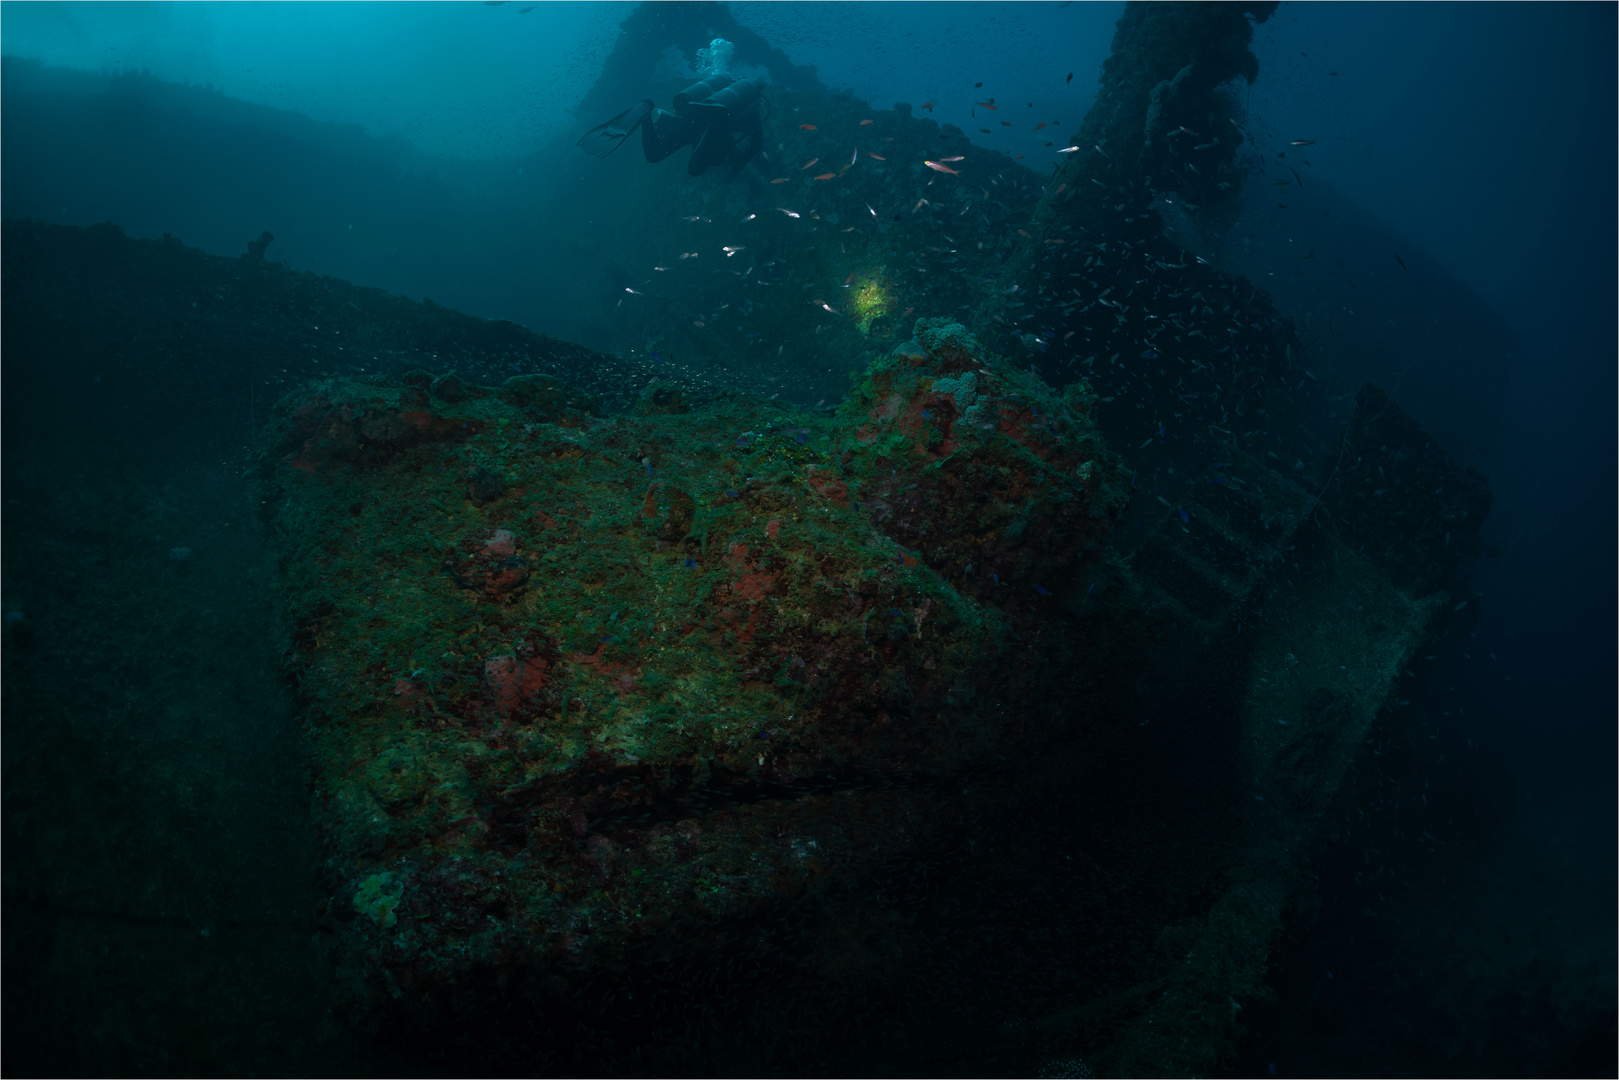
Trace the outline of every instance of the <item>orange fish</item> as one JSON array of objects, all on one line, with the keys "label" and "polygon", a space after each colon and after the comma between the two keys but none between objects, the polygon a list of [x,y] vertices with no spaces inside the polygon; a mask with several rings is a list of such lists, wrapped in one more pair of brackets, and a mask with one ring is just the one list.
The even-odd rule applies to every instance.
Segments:
[{"label": "orange fish", "polygon": [[816,125],[808,124],[801,124],[800,126],[802,130],[810,131],[817,130]]},{"label": "orange fish", "polygon": [[836,174],[831,172],[818,175],[813,178],[818,181],[835,178]]},{"label": "orange fish", "polygon": [[922,108],[929,111],[932,111],[934,107],[932,102],[929,103],[925,103]]},{"label": "orange fish", "polygon": [[1003,126],[1013,126],[1010,122],[1006,121],[1002,121],[1001,124]]},{"label": "orange fish", "polygon": [[1022,235],[1027,238],[1032,238],[1031,234],[1026,231],[1022,229],[1019,229],[1018,232]]},{"label": "orange fish", "polygon": [[789,182],[789,178],[778,178],[771,181],[772,184],[778,184],[782,183]]},{"label": "orange fish", "polygon": [[860,121],[860,126],[869,126],[873,124],[873,120],[869,119],[864,120]]},{"label": "orange fish", "polygon": [[944,162],[955,162],[964,160],[964,156],[957,155],[955,156],[941,158],[940,160]]},{"label": "orange fish", "polygon": [[846,288],[854,279],[855,275],[856,274],[852,272],[848,277],[844,284]]},{"label": "orange fish", "polygon": [[959,175],[958,171],[949,167],[930,160],[925,160],[924,164],[928,167],[936,171],[953,175]]},{"label": "orange fish", "polygon": [[912,307],[908,307],[902,315],[902,319],[903,318],[914,312],[915,308],[914,306]]},{"label": "orange fish", "polygon": [[819,159],[818,158],[814,158],[802,165],[801,170],[806,170],[817,163]]},{"label": "orange fish", "polygon": [[1045,121],[1036,126],[1034,130],[1038,131],[1049,125]]},{"label": "orange fish", "polygon": [[868,151],[868,156],[877,160],[886,161],[886,157]]},{"label": "orange fish", "polygon": [[1055,190],[1053,194],[1060,194],[1068,185],[1064,182],[1058,186]]},{"label": "orange fish", "polygon": [[982,107],[992,111],[998,111],[995,105],[991,103],[981,103],[974,103],[978,107]]}]

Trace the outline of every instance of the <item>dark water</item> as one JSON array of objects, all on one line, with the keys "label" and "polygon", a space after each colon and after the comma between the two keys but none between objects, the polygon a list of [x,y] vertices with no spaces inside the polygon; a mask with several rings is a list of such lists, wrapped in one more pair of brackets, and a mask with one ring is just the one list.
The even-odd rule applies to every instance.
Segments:
[{"label": "dark water", "polygon": [[[456,1058],[408,1055],[359,1036],[334,1017],[332,971],[314,928],[322,840],[312,824],[297,719],[280,677],[274,559],[244,478],[270,403],[302,378],[454,353],[466,377],[491,383],[538,360],[495,325],[414,308],[399,338],[356,351],[319,329],[340,325],[351,293],[303,281],[238,292],[172,245],[131,263],[127,238],[163,238],[233,259],[266,228],[270,261],[524,327],[598,352],[546,355],[600,395],[628,397],[651,375],[675,374],[700,394],[731,385],[809,406],[843,394],[847,375],[800,342],[771,356],[638,338],[618,313],[659,252],[679,249],[681,208],[648,186],[637,138],[604,164],[572,149],[577,135],[696,64],[696,47],[720,35],[782,91],[928,104],[980,146],[1047,170],[1090,104],[1119,5],[595,6],[561,10],[515,4],[439,8],[3,7],[4,399],[5,1072],[10,1073],[455,1073]],[[1615,1075],[1615,369],[1615,14],[1612,5],[1283,6],[1255,32],[1260,77],[1244,90],[1251,163],[1239,214],[1219,229],[1169,219],[1190,252],[1268,289],[1334,388],[1379,382],[1459,460],[1490,475],[1496,498],[1469,581],[1481,597],[1476,623],[1420,658],[1408,698],[1430,721],[1395,760],[1367,770],[1344,838],[1320,857],[1316,906],[1291,918],[1228,1068],[1235,1075]],[[999,903],[1001,944],[1043,918],[1023,900]],[[895,1047],[885,1071],[950,1071],[921,1047]],[[769,187],[724,186],[773,213]],[[814,1070],[858,1071],[832,1053]],[[266,326],[261,349],[240,325]],[[1007,861],[1040,857],[1030,840]]]}]

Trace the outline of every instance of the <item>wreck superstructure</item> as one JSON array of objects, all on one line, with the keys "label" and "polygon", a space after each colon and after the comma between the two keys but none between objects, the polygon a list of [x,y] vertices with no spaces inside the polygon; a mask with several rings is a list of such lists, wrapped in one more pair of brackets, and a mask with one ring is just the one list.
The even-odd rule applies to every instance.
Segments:
[{"label": "wreck superstructure", "polygon": [[[312,377],[275,406],[254,475],[279,553],[287,664],[304,728],[323,855],[321,928],[355,1025],[495,1068],[758,1070],[819,1061],[829,1070],[903,1071],[922,1059],[1029,1072],[1078,1058],[1107,1074],[1207,1072],[1230,1055],[1289,906],[1308,906],[1312,860],[1326,819],[1351,798],[1370,732],[1387,724],[1413,652],[1473,612],[1460,569],[1488,506],[1488,490],[1374,386],[1345,402],[1324,401],[1302,361],[1300,338],[1259,287],[1199,262],[1166,227],[1182,213],[1219,215],[1231,150],[1174,133],[1241,127],[1220,88],[1253,73],[1241,8],[1129,7],[1096,106],[1053,176],[975,149],[964,131],[803,85],[775,88],[764,168],[729,185],[627,170],[603,176],[601,198],[623,210],[621,263],[648,266],[610,287],[612,350],[594,350],[304,274],[96,233],[99,248],[321,317],[242,333],[255,352],[364,342],[377,370]],[[51,229],[10,224],[8,252],[51,246]]]}]

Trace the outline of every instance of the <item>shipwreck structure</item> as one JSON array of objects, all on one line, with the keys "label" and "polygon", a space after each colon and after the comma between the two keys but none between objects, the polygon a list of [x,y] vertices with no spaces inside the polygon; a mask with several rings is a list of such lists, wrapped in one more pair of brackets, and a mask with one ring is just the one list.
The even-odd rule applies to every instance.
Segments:
[{"label": "shipwreck structure", "polygon": [[[1312,860],[1368,769],[1369,739],[1400,732],[1399,690],[1414,652],[1474,613],[1463,575],[1490,493],[1376,386],[1337,401],[1307,375],[1296,330],[1257,286],[1187,255],[1170,226],[1184,214],[1226,214],[1243,179],[1233,81],[1256,77],[1250,26],[1270,5],[1129,5],[1096,104],[1053,175],[977,150],[960,128],[825,92],[802,70],[773,89],[762,170],[725,183],[623,167],[590,178],[593,196],[616,211],[599,244],[658,273],[600,268],[597,349],[249,259],[215,259],[172,242],[8,223],[9,265],[114,265],[128,323],[148,316],[142,282],[175,282],[172,322],[203,352],[295,367],[301,382],[269,410],[252,472],[260,511],[278,550],[285,673],[302,721],[322,856],[320,930],[352,1025],[465,1071],[824,1072],[1208,1073],[1231,1056],[1285,919],[1312,906]],[[672,6],[648,5],[632,21],[640,34],[699,25]],[[614,79],[667,44],[627,36]],[[955,174],[924,166],[961,155]],[[38,281],[93,279],[58,269]]]},{"label": "shipwreck structure", "polygon": [[[615,411],[545,375],[476,387],[438,371],[315,382],[278,404],[262,472],[285,567],[291,658],[308,724],[317,802],[329,844],[329,929],[357,1018],[379,1030],[465,1038],[487,1056],[555,1055],[590,1064],[660,1053],[718,1070],[806,1060],[881,1068],[929,1051],[982,1068],[1090,1067],[1121,1074],[1206,1072],[1231,1053],[1289,906],[1309,903],[1310,855],[1343,799],[1416,649],[1469,611],[1459,570],[1490,501],[1483,478],[1457,466],[1381,390],[1364,387],[1344,418],[1313,397],[1293,329],[1255,286],[1187,257],[1164,225],[1175,213],[1217,214],[1241,179],[1237,136],[1181,147],[1176,129],[1240,129],[1226,83],[1256,75],[1242,9],[1138,5],[1126,10],[1097,103],[1057,174],[1041,178],[1009,159],[954,187],[916,163],[966,134],[848,99],[777,89],[772,144],[791,162],[863,130],[906,166],[790,181],[794,208],[752,223],[753,280],[674,279],[618,319],[629,337],[710,357],[701,379],[673,370]],[[717,390],[718,370],[746,368],[758,333],[699,316],[724,304],[717,287],[767,328],[784,372],[858,367],[854,387],[833,410]],[[755,191],[694,183],[681,193],[698,222],[744,217]],[[800,282],[810,302],[769,307],[766,289]],[[986,1027],[983,986],[998,986],[1002,1023]],[[842,311],[815,292],[847,275]],[[921,191],[911,213],[877,214]]]},{"label": "shipwreck structure", "polygon": [[[1308,903],[1309,857],[1416,649],[1468,609],[1458,570],[1490,501],[1482,478],[1456,466],[1384,393],[1366,386],[1345,422],[1311,399],[1292,327],[1254,286],[1186,257],[1164,225],[1174,213],[1218,214],[1241,179],[1236,134],[1182,147],[1178,130],[1241,131],[1227,83],[1256,75],[1245,12],[1233,6],[1129,7],[1096,104],[1056,175],[1041,178],[1010,159],[959,185],[917,164],[965,133],[851,99],[777,88],[770,141],[791,162],[861,133],[907,165],[789,181],[794,207],[752,223],[752,280],[675,279],[618,318],[628,338],[709,357],[700,382],[672,371],[616,411],[544,374],[478,387],[437,370],[315,382],[277,405],[262,472],[285,567],[286,609],[328,859],[329,927],[356,1017],[377,1030],[465,1038],[486,1055],[557,1054],[591,1064],[661,1052],[723,1070],[782,1060],[897,1061],[892,1029],[985,1068],[1081,1060],[1110,1073],[1205,1072],[1231,1052],[1289,904]],[[749,368],[754,337],[702,313],[727,306],[716,289],[758,314],[785,372],[857,368],[855,387],[831,410],[716,390],[720,370]],[[1009,986],[1002,1025],[958,1027],[976,991],[942,992],[923,1010],[913,993],[964,972]],[[756,191],[679,180],[697,221],[744,218]],[[811,302],[768,308],[764,290],[797,281]],[[814,291],[848,274],[842,311]],[[852,1032],[835,1048],[813,1017]]]}]

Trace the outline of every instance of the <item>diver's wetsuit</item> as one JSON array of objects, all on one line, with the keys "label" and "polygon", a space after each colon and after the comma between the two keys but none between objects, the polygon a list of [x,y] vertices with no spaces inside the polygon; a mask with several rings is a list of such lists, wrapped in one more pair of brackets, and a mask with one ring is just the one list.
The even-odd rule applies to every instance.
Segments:
[{"label": "diver's wetsuit", "polygon": [[752,80],[736,80],[724,75],[714,75],[674,96],[675,113],[656,109],[641,125],[644,156],[649,163],[658,163],[683,145],[696,144],[688,164],[688,174],[695,176],[722,163],[729,163],[733,172],[738,172],[762,145],[762,119],[758,105],[761,87]]},{"label": "diver's wetsuit", "polygon": [[657,109],[649,99],[585,135],[578,145],[597,156],[606,156],[639,123],[645,157],[650,164],[660,162],[681,147],[695,144],[687,167],[693,177],[725,162],[737,173],[762,146],[761,84],[751,79],[736,80],[726,75],[713,75],[674,96],[674,112]]}]

